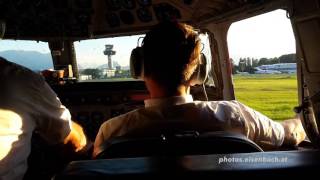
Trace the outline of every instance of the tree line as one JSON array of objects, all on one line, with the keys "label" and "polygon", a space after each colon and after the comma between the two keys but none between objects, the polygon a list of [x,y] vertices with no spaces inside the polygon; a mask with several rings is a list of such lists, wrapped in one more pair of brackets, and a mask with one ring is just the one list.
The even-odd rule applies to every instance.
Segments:
[{"label": "tree line", "polygon": [[83,75],[90,75],[92,79],[101,79],[118,78],[127,78],[131,77],[130,70],[115,70],[115,72],[114,76],[110,77],[109,77],[105,74],[104,76],[103,74],[103,70],[98,68],[85,68],[87,69],[83,69],[79,70],[79,73]]},{"label": "tree line", "polygon": [[269,58],[261,58],[259,59],[247,57],[241,57],[238,64],[235,63],[233,59],[231,59],[232,65],[232,72],[233,74],[237,74],[239,72],[247,72],[253,74],[254,74],[255,70],[255,66],[256,67],[263,65],[275,64],[280,63],[296,63],[296,54],[287,54],[279,57]]}]

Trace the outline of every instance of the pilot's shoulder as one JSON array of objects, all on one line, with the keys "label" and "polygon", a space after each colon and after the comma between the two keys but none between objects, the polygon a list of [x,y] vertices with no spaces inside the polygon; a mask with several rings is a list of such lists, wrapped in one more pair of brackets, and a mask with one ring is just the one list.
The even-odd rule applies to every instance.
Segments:
[{"label": "pilot's shoulder", "polygon": [[239,104],[241,104],[239,101],[235,100],[220,100],[216,101],[194,101],[195,104],[199,106],[218,106],[216,105],[223,106],[239,106]]},{"label": "pilot's shoulder", "polygon": [[26,79],[28,83],[25,84],[27,84],[32,81],[36,83],[43,83],[44,81],[44,79],[40,75],[25,67],[15,63],[9,61],[1,57],[0,58],[0,71],[1,77],[2,77],[8,80],[11,79],[19,80],[23,83]]},{"label": "pilot's shoulder", "polygon": [[209,111],[215,111],[213,112],[222,111],[233,112],[237,112],[241,109],[242,105],[241,103],[235,100],[221,100],[217,101],[195,101],[195,105],[199,108],[202,109],[206,109]]}]

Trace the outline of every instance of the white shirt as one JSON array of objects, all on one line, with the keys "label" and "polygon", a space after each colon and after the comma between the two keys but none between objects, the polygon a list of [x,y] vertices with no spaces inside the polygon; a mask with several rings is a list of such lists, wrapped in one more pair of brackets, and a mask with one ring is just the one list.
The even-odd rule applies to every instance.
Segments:
[{"label": "white shirt", "polygon": [[[141,108],[111,119],[103,123],[100,128],[95,140],[93,156],[95,156],[103,150],[103,142],[115,136],[121,136],[131,132],[137,132],[141,129],[141,132],[154,131],[161,127],[161,123],[165,124],[176,123],[181,124],[183,128],[189,128],[200,129],[204,131],[228,131],[241,133],[258,144],[261,145],[281,146],[284,139],[284,129],[281,124],[272,120],[260,113],[236,101],[214,101],[208,102],[198,101],[194,101],[191,95],[185,96],[178,96],[161,99],[150,99],[145,101],[145,108]],[[150,127],[154,127],[152,130],[148,129]]]},{"label": "white shirt", "polygon": [[27,158],[30,152],[31,146],[31,138],[33,131],[38,131],[42,137],[52,144],[62,142],[69,133],[71,129],[71,116],[68,110],[61,103],[55,94],[41,76],[27,69],[0,58],[0,180],[18,180],[22,179],[27,169]]}]

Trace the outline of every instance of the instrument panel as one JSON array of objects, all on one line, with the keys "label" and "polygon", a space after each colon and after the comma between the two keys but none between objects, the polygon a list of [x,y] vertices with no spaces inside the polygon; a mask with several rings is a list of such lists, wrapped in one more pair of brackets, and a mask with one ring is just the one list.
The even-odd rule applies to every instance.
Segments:
[{"label": "instrument panel", "polygon": [[[53,88],[57,94],[61,101],[70,111],[72,116],[72,120],[78,123],[83,127],[86,134],[89,140],[94,141],[97,133],[101,124],[106,121],[112,118],[131,111],[138,108],[144,107],[144,100],[148,98],[149,96],[145,87],[144,86],[143,82],[136,81],[132,82],[121,83],[117,82],[107,83],[81,83],[59,86],[54,86]],[[132,89],[134,90],[127,90]]]},{"label": "instrument panel", "polygon": [[[105,34],[106,32],[121,31],[130,28],[140,28],[153,25],[159,22],[167,20],[183,20],[184,18],[180,11],[179,7],[176,6],[170,2],[163,1],[141,0],[106,0],[102,1],[94,1],[94,9],[100,14],[94,14],[93,18],[93,24],[94,34]],[[188,3],[184,3],[184,5],[189,5]]]}]

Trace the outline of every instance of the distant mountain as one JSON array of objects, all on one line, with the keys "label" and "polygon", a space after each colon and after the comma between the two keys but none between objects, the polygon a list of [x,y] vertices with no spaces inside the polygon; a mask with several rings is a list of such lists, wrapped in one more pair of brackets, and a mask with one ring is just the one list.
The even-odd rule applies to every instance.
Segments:
[{"label": "distant mountain", "polygon": [[[103,64],[97,67],[99,69],[103,69],[108,68],[108,64]],[[114,69],[116,66],[121,66],[117,63],[119,62],[113,61],[112,60],[113,66]]]},{"label": "distant mountain", "polygon": [[9,61],[19,64],[28,68],[34,71],[37,71],[45,69],[53,68],[52,58],[50,53],[45,54],[35,51],[23,51],[13,50],[10,50],[6,51],[2,51],[0,52],[0,56],[8,60]]}]

